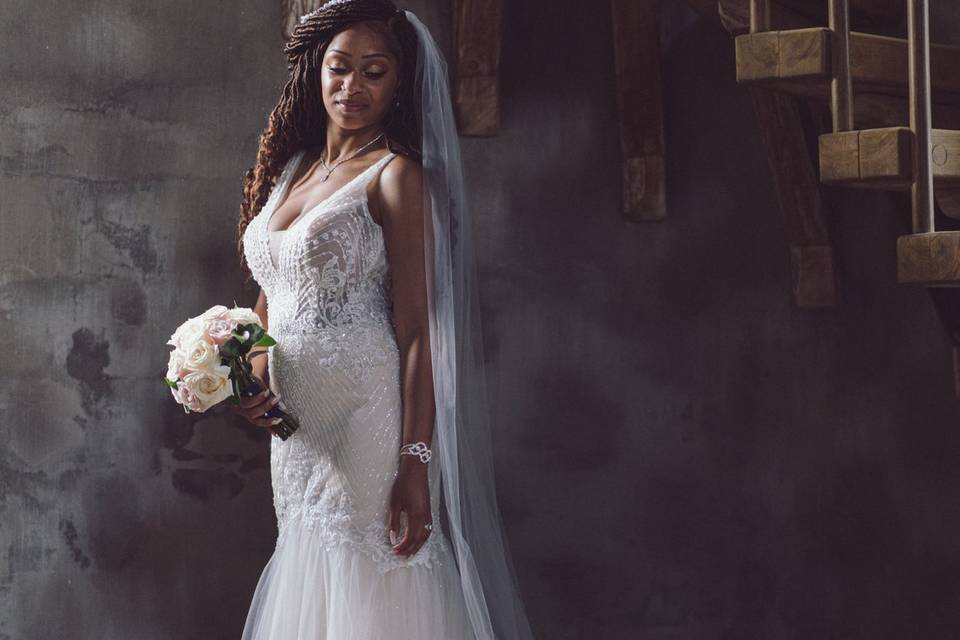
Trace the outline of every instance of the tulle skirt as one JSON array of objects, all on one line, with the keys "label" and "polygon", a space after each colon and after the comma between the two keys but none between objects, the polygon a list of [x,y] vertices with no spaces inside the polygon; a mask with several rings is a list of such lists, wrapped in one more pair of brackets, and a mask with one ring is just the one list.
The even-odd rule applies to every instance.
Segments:
[{"label": "tulle skirt", "polygon": [[303,526],[298,519],[290,522],[262,573],[255,590],[241,640],[476,640],[467,615],[458,572],[449,542],[438,527],[430,536],[440,536],[440,562],[431,566],[415,565],[393,568],[381,573],[372,558],[345,545],[337,545],[328,550],[319,533]]}]

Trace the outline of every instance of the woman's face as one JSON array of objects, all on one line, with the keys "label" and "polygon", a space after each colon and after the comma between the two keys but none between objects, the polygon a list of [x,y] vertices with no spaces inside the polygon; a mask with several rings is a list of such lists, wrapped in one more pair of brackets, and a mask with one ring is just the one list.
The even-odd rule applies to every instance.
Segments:
[{"label": "woman's face", "polygon": [[322,93],[325,107],[330,119],[344,129],[359,129],[376,126],[394,106],[398,81],[398,62],[387,46],[384,36],[366,25],[357,24],[340,32],[332,39],[325,52],[321,70]]}]

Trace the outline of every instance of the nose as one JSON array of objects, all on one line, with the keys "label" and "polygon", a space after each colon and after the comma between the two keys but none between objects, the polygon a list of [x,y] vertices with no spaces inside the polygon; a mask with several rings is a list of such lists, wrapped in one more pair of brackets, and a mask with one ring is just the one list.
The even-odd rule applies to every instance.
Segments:
[{"label": "nose", "polygon": [[349,73],[343,78],[341,87],[344,92],[348,96],[352,95],[357,92],[356,85],[359,83],[355,80],[356,72]]}]

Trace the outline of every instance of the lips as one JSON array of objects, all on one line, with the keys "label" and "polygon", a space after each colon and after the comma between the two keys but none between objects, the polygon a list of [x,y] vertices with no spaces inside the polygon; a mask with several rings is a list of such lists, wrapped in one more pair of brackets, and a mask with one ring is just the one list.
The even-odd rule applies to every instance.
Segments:
[{"label": "lips", "polygon": [[367,106],[367,102],[358,102],[355,100],[337,100],[337,102],[344,111],[359,111]]}]

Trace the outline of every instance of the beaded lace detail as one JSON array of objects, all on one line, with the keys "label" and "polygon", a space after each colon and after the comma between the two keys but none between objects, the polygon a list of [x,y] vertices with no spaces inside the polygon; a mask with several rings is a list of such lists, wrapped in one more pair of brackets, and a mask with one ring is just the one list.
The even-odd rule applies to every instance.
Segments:
[{"label": "beaded lace detail", "polygon": [[439,528],[439,468],[433,463],[428,470],[432,517],[436,527],[418,552],[409,558],[392,553],[388,536],[389,494],[398,470],[401,440],[401,408],[399,354],[392,319],[389,269],[381,227],[370,217],[366,189],[370,179],[397,154],[390,152],[298,218],[273,242],[279,242],[275,258],[271,253],[267,225],[305,152],[299,151],[289,159],[263,208],[249,223],[244,234],[244,253],[252,274],[267,295],[269,332],[278,342],[267,351],[271,388],[282,397],[285,408],[299,417],[301,428],[286,441],[271,438],[271,474],[280,546],[290,526],[305,526],[329,548],[343,544],[372,558],[381,574],[397,567],[415,565],[431,566],[440,562],[440,545],[448,544]]}]

